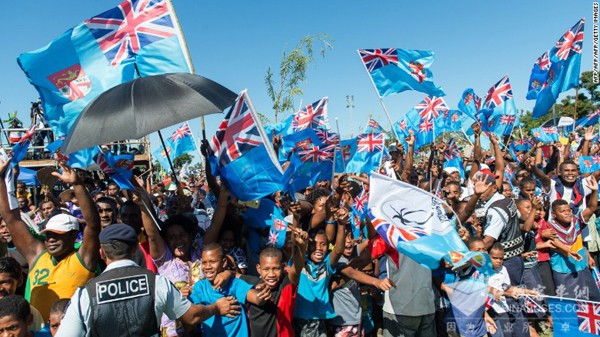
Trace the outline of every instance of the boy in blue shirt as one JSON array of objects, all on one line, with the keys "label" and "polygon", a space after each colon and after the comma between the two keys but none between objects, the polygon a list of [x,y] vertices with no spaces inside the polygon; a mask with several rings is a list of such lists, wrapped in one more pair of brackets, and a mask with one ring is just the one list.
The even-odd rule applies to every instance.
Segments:
[{"label": "boy in blue shirt", "polygon": [[335,272],[334,267],[344,252],[345,244],[345,227],[349,219],[349,214],[347,208],[341,207],[335,214],[335,222],[330,225],[337,223],[336,241],[333,250],[328,254],[329,242],[324,228],[315,228],[309,232],[309,245],[304,267],[301,271],[293,323],[294,330],[297,337],[308,336],[326,336],[325,320],[337,317],[330,302],[329,289],[329,282],[331,277]]},{"label": "boy in blue shirt", "polygon": [[216,243],[210,243],[204,247],[202,254],[202,270],[206,279],[198,281],[194,286],[190,295],[190,300],[195,304],[199,304],[208,305],[216,302],[219,298],[226,297],[234,297],[241,305],[241,313],[237,316],[212,316],[202,323],[202,328],[203,334],[207,336],[227,337],[248,337],[248,325],[244,308],[247,303],[251,303],[257,305],[263,305],[270,296],[270,287],[263,286],[260,291],[256,289],[252,289],[253,286],[237,278],[230,278],[224,282],[223,286],[214,286],[220,284],[216,276],[224,270],[226,263],[225,255],[221,246]]}]

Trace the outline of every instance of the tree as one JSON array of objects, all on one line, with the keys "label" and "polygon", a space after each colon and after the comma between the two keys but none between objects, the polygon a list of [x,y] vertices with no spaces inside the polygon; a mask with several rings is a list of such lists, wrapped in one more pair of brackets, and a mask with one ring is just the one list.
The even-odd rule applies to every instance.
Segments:
[{"label": "tree", "polygon": [[[316,42],[321,44],[319,53],[323,58],[328,49],[334,49],[330,43],[334,41],[326,34],[320,35],[310,35],[303,38],[299,41],[295,48],[288,53],[284,50],[279,69],[278,78],[275,77],[270,67],[267,69],[267,73],[265,77],[265,83],[267,87],[267,92],[273,104],[273,108],[275,119],[275,123],[277,123],[279,114],[294,111],[294,97],[304,94],[300,86],[306,79],[306,72],[308,67],[313,60],[314,51],[313,46]],[[264,120],[264,115],[260,117]]]},{"label": "tree", "polygon": [[175,169],[179,169],[183,167],[184,165],[189,164],[192,162],[193,156],[189,154],[182,154],[174,159],[173,164],[175,168]]}]

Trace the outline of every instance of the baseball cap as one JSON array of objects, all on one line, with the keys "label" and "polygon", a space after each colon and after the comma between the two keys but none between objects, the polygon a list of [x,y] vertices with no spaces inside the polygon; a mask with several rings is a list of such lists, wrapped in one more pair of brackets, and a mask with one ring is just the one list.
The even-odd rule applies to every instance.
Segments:
[{"label": "baseball cap", "polygon": [[134,229],[130,225],[118,223],[110,225],[102,230],[99,236],[99,240],[101,244],[108,243],[114,241],[120,241],[131,244],[138,244],[138,236]]},{"label": "baseball cap", "polygon": [[455,172],[460,172],[458,168],[454,167],[447,167],[442,170],[447,173],[449,175]]},{"label": "baseball cap", "polygon": [[59,214],[50,218],[46,224],[45,229],[39,233],[43,234],[43,233],[47,232],[53,232],[57,233],[62,234],[72,231],[79,231],[79,222],[77,218],[71,215],[65,214]]},{"label": "baseball cap", "polygon": [[397,144],[395,143],[391,143],[388,147],[388,152],[397,152],[398,150],[397,148]]}]

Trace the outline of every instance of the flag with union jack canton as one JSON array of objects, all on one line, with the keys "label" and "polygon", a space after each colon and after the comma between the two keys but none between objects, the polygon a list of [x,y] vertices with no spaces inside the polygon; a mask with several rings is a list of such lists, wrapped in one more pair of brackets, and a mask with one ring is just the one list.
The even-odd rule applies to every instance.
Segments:
[{"label": "flag with union jack canton", "polygon": [[279,160],[281,164],[287,161],[291,153],[295,150],[295,151],[304,150],[313,146],[320,146],[323,144],[320,137],[317,134],[317,130],[313,129],[305,129],[300,131],[289,134],[282,137],[281,145],[279,149]]},{"label": "flag with union jack canton", "polygon": [[[336,161],[336,172],[341,173],[360,173],[364,172],[370,175],[372,171],[376,170],[380,167],[385,146],[385,142],[387,135],[383,133],[371,133],[369,134],[361,134],[350,140],[346,141],[342,141],[339,157]],[[341,160],[342,165],[339,164]]]},{"label": "flag with union jack canton", "polygon": [[132,174],[132,170],[134,166],[135,154],[115,155],[109,152],[104,153],[99,150],[94,159],[99,168],[118,185],[121,189],[133,190],[134,187],[130,181]]},{"label": "flag with union jack canton", "polygon": [[514,102],[512,90],[508,74],[502,78],[502,79],[489,89],[483,103],[482,108],[478,115],[481,124],[482,130],[494,133],[501,137],[503,135],[510,135],[518,119],[516,106]]},{"label": "flag with union jack canton", "polygon": [[385,133],[385,130],[377,121],[370,117],[368,122],[363,133]]},{"label": "flag with union jack canton", "polygon": [[579,128],[587,126],[591,126],[598,123],[598,122],[600,115],[600,109],[595,109],[592,113],[577,120],[575,124],[577,129],[578,128]]},{"label": "flag with union jack canton", "polygon": [[295,114],[292,120],[292,129],[297,132],[305,129],[310,128],[314,129],[321,128],[329,130],[329,122],[327,112],[327,106],[328,98],[324,97],[300,110]]},{"label": "flag with union jack canton", "polygon": [[439,97],[426,97],[424,100],[408,111],[404,117],[404,121],[406,122],[406,128],[414,130],[415,140],[415,150],[434,142],[435,136],[434,129],[436,124],[444,126],[445,122],[441,119],[439,123],[434,122],[439,118],[443,118],[449,111],[449,108],[443,98]]},{"label": "flag with union jack canton", "polygon": [[600,156],[580,156],[578,159],[581,174],[593,173],[599,171],[600,171]]},{"label": "flag with union jack canton", "polygon": [[209,143],[210,147],[210,155],[215,157],[221,179],[227,184],[234,195],[242,201],[257,200],[276,191],[283,190],[282,176],[283,172],[269,139],[266,135],[246,90],[243,90],[240,94],[220,125],[215,135]]},{"label": "flag with union jack canton", "polygon": [[443,166],[444,168],[451,167],[458,169],[461,177],[461,179],[465,180],[465,175],[463,163],[462,158],[462,154],[455,141],[454,138],[450,138],[449,143],[448,141],[447,148],[445,154],[445,160]]},{"label": "flag with union jack canton", "polygon": [[[548,53],[548,60],[546,61],[544,55],[537,61],[532,72],[532,77],[535,81],[536,90],[530,95],[528,94],[527,99],[537,99],[533,110],[533,120],[546,114],[561,93],[577,86],[579,82],[581,59],[582,47],[584,35],[584,24],[585,20],[581,19],[560,38]],[[542,64],[545,70],[541,70],[540,63]]]},{"label": "flag with union jack canton", "polygon": [[530,77],[526,98],[531,100],[532,99],[536,99],[542,89],[547,77],[551,64],[549,57],[549,51],[546,51],[538,58],[534,64]]},{"label": "flag with union jack canton", "polygon": [[179,156],[190,152],[197,151],[193,137],[191,129],[188,122],[185,122],[177,128],[169,138],[173,151],[172,155],[172,159],[179,157]]},{"label": "flag with union jack canton", "polygon": [[336,145],[308,145],[303,149],[297,149],[291,156],[290,163],[283,176],[283,180],[286,185],[286,189],[291,195],[307,187],[315,185],[318,181],[328,181],[332,180],[333,175],[335,152]]},{"label": "flag with union jack canton", "polygon": [[435,85],[433,81],[433,75],[429,69],[434,59],[434,53],[430,51],[411,50],[407,50],[395,48],[382,48],[378,49],[366,49],[358,50],[359,55],[377,90],[380,97],[383,97],[408,90],[413,90],[423,92],[433,96],[444,96],[445,94],[443,90]]},{"label": "flag with union jack canton", "polygon": [[458,109],[461,111],[473,120],[473,124],[477,119],[477,113],[481,110],[482,106],[482,101],[480,97],[476,95],[472,88],[467,88],[463,93],[461,99],[458,104]]},{"label": "flag with union jack canton", "polygon": [[559,142],[559,136],[557,127],[537,127],[539,128],[534,128],[529,131],[536,142],[548,143]]},{"label": "flag with union jack canton", "polygon": [[[190,63],[183,49],[181,31],[175,19],[173,10],[167,0],[126,0],[118,6],[85,21],[75,27],[68,30],[48,45],[37,50],[21,54],[18,58],[18,62],[30,82],[37,90],[44,106],[44,114],[56,137],[65,136],[85,106],[101,93],[119,84],[132,80],[137,77],[135,69],[136,64],[141,76],[148,76],[166,73],[190,71]],[[88,165],[94,163],[90,155]]]},{"label": "flag with union jack canton", "polygon": [[32,125],[28,131],[13,145],[12,150],[12,160],[11,162],[13,166],[16,165],[25,158],[28,150],[35,136],[35,125]]},{"label": "flag with union jack canton", "polygon": [[586,301],[582,299],[575,299],[551,297],[547,299],[553,322],[553,335],[556,337],[571,337],[596,336],[600,335],[600,303]]}]

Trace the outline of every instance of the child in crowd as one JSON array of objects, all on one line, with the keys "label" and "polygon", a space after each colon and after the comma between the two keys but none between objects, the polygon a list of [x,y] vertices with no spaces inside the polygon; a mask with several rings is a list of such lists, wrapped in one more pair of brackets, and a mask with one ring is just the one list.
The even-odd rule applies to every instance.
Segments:
[{"label": "child in crowd", "polygon": [[202,268],[205,278],[196,282],[189,297],[191,301],[195,304],[209,305],[215,303],[219,298],[226,297],[234,297],[242,305],[240,315],[232,317],[224,316],[213,316],[206,320],[202,324],[202,331],[205,336],[228,337],[245,337],[249,336],[247,323],[245,306],[249,303],[260,306],[264,305],[267,300],[271,298],[271,288],[263,284],[260,290],[252,289],[253,286],[237,278],[231,278],[219,286],[217,279],[217,275],[223,272],[226,261],[226,257],[222,247],[216,243],[210,243],[204,247],[202,254]]},{"label": "child in crowd", "polygon": [[70,299],[60,299],[52,304],[50,308],[49,323],[49,329],[52,337],[54,337],[56,334],[63,318],[66,310],[70,302]]}]

